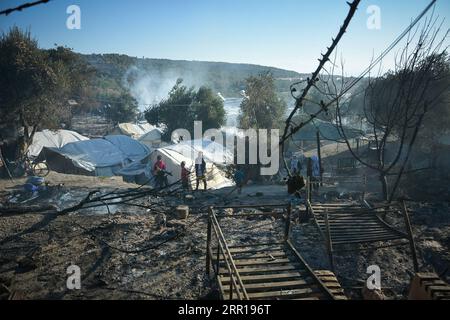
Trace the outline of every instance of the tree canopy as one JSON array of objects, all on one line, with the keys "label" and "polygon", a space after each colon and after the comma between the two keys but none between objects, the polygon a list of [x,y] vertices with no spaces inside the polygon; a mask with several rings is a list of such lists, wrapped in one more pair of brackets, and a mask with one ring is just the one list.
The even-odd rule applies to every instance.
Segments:
[{"label": "tree canopy", "polygon": [[223,102],[210,88],[204,87],[200,87],[197,92],[193,87],[189,88],[183,85],[183,79],[178,79],[176,83],[169,93],[167,98],[162,101],[158,104],[151,107],[145,112],[145,117],[150,124],[157,125],[164,125],[165,129],[163,137],[170,140],[172,132],[178,129],[187,129],[193,136],[194,121],[202,121],[204,131],[211,129],[219,129],[225,122],[225,111]]},{"label": "tree canopy", "polygon": [[246,129],[250,128],[259,129],[279,129],[281,126],[285,116],[286,110],[286,103],[281,99],[277,95],[273,77],[271,73],[267,72],[256,76],[252,76],[246,79],[246,97],[240,105],[241,112],[239,118],[239,124],[241,128]]},{"label": "tree canopy", "polygon": [[8,33],[3,33],[0,37],[0,93],[0,122],[12,124],[17,128],[24,128],[23,142],[21,148],[24,153],[32,140],[35,132],[39,129],[48,128],[48,129],[59,128],[65,123],[70,122],[71,114],[68,100],[79,95],[88,79],[89,75],[87,66],[69,49],[60,47],[52,50],[43,50],[39,48],[36,40],[32,38],[30,32],[21,30],[17,27],[13,27]]}]

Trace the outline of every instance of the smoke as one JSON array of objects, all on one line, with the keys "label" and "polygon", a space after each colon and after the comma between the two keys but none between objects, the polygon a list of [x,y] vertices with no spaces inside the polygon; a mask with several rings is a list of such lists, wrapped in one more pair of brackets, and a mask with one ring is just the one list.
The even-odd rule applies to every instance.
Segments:
[{"label": "smoke", "polygon": [[131,67],[125,72],[122,83],[124,87],[128,89],[133,97],[138,101],[140,110],[144,111],[150,106],[158,103],[167,98],[170,91],[176,83],[179,78],[183,79],[183,84],[188,87],[193,87],[198,88],[204,85],[208,85],[203,72],[199,69],[195,73],[189,70],[163,68],[160,70],[156,67],[149,69],[135,65]]}]

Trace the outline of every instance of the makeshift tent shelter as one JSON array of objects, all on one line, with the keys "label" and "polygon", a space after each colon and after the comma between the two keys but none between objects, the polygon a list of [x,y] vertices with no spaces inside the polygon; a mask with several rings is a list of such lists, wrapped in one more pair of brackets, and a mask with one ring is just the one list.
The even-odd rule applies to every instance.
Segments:
[{"label": "makeshift tent shelter", "polygon": [[158,128],[154,128],[142,136],[137,140],[149,147],[158,147],[161,145],[162,141],[162,130]]},{"label": "makeshift tent shelter", "polygon": [[209,140],[201,140],[199,139],[197,140],[186,141],[181,143],[168,146],[164,149],[172,150],[177,152],[181,154],[185,157],[190,159],[194,162],[197,157],[199,152],[203,152],[203,156],[207,162],[211,162],[217,165],[220,165],[233,163],[234,156],[225,146],[213,141]]},{"label": "makeshift tent shelter", "polygon": [[[184,155],[168,147],[153,151],[149,159],[152,165],[157,161],[157,156],[161,155],[164,162],[166,163],[167,169],[172,175],[168,177],[169,184],[177,182],[181,179],[181,162],[185,161],[187,170],[192,172],[190,179],[191,186],[194,188],[196,183],[195,170],[195,160],[184,156]],[[205,157],[207,165],[206,166],[206,176],[208,188],[217,189],[235,185],[230,179],[226,178],[225,174],[215,163],[207,161]]]},{"label": "makeshift tent shelter", "polygon": [[134,124],[130,123],[121,123],[116,126],[110,134],[111,135],[124,135],[130,137],[134,139],[137,139],[156,128],[156,127],[153,126],[147,123]]},{"label": "makeshift tent shelter", "polygon": [[87,175],[102,176],[114,176],[119,170],[133,162],[142,160],[150,154],[151,150],[146,146],[137,141],[125,136],[108,136],[103,139],[96,139],[71,143],[67,144],[62,148],[44,148],[39,158],[45,158],[51,170],[62,173]]},{"label": "makeshift tent shelter", "polygon": [[28,150],[28,157],[38,157],[44,147],[51,148],[61,148],[69,143],[81,141],[90,140],[88,138],[81,135],[74,131],[62,130],[53,131],[49,130],[42,130],[44,131],[38,132],[34,135],[32,143]]}]

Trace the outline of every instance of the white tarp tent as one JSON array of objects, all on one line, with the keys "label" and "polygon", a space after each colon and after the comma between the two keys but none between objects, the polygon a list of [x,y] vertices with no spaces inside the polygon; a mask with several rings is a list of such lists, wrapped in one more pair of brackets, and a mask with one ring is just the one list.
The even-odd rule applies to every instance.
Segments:
[{"label": "white tarp tent", "polygon": [[[84,141],[70,143],[61,148],[44,148],[45,157],[51,169],[63,173],[88,173],[98,176],[111,176],[116,175],[117,171],[135,161],[139,161],[145,158],[150,154],[151,150],[146,146],[137,141],[125,136],[108,136],[103,139],[95,139]],[[77,168],[82,170],[74,169]]]},{"label": "white tarp tent", "polygon": [[168,146],[165,149],[173,150],[181,154],[185,157],[190,159],[193,163],[197,157],[199,152],[203,152],[203,155],[206,161],[214,163],[218,165],[230,164],[233,163],[234,155],[222,145],[213,141],[209,140],[194,140],[190,141],[186,141],[181,143]]},{"label": "white tarp tent", "polygon": [[49,130],[45,130],[38,132],[34,135],[32,143],[28,150],[28,156],[33,157],[38,157],[44,147],[51,148],[61,148],[69,143],[81,141],[90,140],[88,138],[81,135],[74,131],[62,130],[53,131]]},{"label": "white tarp tent", "polygon": [[132,138],[137,139],[156,128],[156,127],[151,125],[148,123],[141,123],[137,124],[129,123],[120,123],[115,127],[111,133],[111,135],[124,135]]},{"label": "white tarp tent", "polygon": [[150,147],[159,147],[162,141],[162,133],[161,129],[157,128],[155,128],[138,138],[138,141]]}]

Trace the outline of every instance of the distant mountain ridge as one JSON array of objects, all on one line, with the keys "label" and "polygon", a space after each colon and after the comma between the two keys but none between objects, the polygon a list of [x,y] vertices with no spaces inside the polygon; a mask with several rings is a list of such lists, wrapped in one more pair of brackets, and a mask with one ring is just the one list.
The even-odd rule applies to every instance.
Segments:
[{"label": "distant mountain ridge", "polygon": [[265,72],[271,72],[276,80],[276,84],[279,92],[288,92],[290,84],[294,81],[301,78],[305,78],[309,75],[273,67],[250,64],[238,63],[216,62],[160,59],[131,57],[127,55],[113,54],[90,54],[88,55],[82,55],[90,65],[94,67],[97,71],[100,85],[104,87],[121,87],[132,86],[134,81],[136,81],[143,77],[147,77],[156,83],[171,82],[175,82],[177,78],[183,78],[187,85],[198,87],[204,85],[210,87],[217,92],[229,97],[235,97],[239,96],[239,92],[245,88],[245,79],[252,76]]}]

